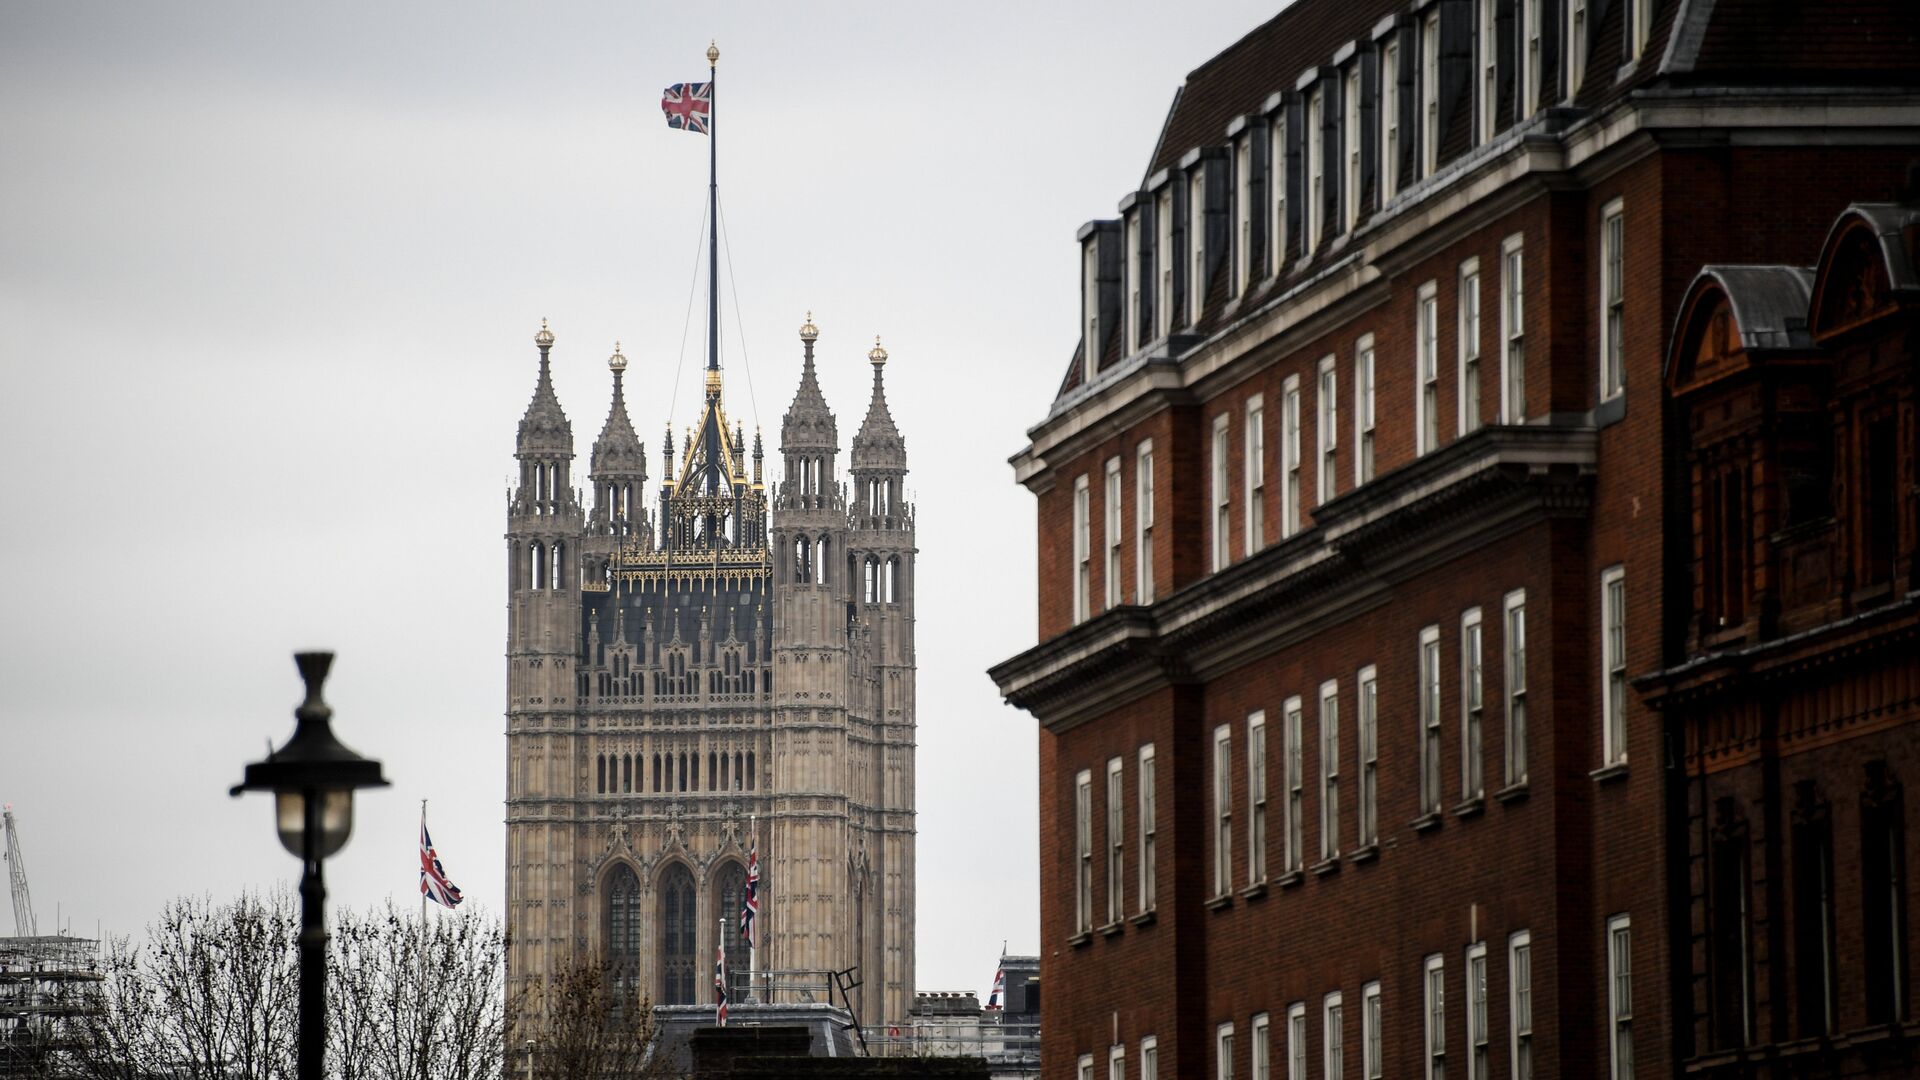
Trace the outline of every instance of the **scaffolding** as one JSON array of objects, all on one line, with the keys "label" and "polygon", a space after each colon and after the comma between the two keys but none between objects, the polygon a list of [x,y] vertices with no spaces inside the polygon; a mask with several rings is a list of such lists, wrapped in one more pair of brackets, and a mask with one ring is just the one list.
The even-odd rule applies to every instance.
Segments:
[{"label": "scaffolding", "polygon": [[95,940],[60,935],[0,938],[0,1077],[39,1076],[47,1061],[71,1050],[82,1020],[98,1009],[98,985],[103,979],[100,951]]}]

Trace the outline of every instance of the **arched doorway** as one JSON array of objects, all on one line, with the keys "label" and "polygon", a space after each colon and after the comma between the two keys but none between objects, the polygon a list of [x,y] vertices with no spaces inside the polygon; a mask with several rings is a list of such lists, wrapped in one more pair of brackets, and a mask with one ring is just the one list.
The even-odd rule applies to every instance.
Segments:
[{"label": "arched doorway", "polygon": [[674,863],[663,872],[659,887],[661,940],[660,951],[661,985],[658,1004],[697,1004],[695,993],[697,967],[696,930],[696,892],[691,872],[682,864]]}]

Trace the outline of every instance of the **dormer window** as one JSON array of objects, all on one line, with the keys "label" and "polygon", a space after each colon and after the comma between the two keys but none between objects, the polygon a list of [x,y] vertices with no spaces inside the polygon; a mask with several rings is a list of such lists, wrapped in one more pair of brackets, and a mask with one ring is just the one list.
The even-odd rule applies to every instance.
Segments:
[{"label": "dormer window", "polygon": [[1381,173],[1380,179],[1381,201],[1383,205],[1397,194],[1400,157],[1399,149],[1400,123],[1399,65],[1400,51],[1397,41],[1389,39],[1383,48],[1380,69],[1381,85],[1380,89]]},{"label": "dormer window", "polygon": [[1629,9],[1629,24],[1627,38],[1629,61],[1637,61],[1645,50],[1648,40],[1654,5],[1654,0],[1630,0]]},{"label": "dormer window", "polygon": [[1252,247],[1253,197],[1252,141],[1250,136],[1239,139],[1235,144],[1233,162],[1234,197],[1233,204],[1233,232],[1234,254],[1233,271],[1230,282],[1230,296],[1237,296],[1243,292],[1250,279]]},{"label": "dormer window", "polygon": [[1089,237],[1083,248],[1083,342],[1085,367],[1084,371],[1085,381],[1091,383],[1098,372],[1100,353],[1099,299],[1097,237]]},{"label": "dormer window", "polygon": [[1309,98],[1305,139],[1308,177],[1305,194],[1306,201],[1303,210],[1303,252],[1310,253],[1317,249],[1321,237],[1323,210],[1325,205],[1324,96],[1322,89],[1316,86]]},{"label": "dormer window", "polygon": [[1198,326],[1203,309],[1206,289],[1205,219],[1206,215],[1205,182],[1205,165],[1194,166],[1188,176],[1188,211],[1187,234],[1189,257],[1189,267],[1187,289],[1189,327]]},{"label": "dormer window", "polygon": [[1542,0],[1523,0],[1520,6],[1521,14],[1522,51],[1520,97],[1517,115],[1520,120],[1530,118],[1537,111],[1542,81],[1543,50],[1542,45]]},{"label": "dormer window", "polygon": [[1583,82],[1588,46],[1588,0],[1568,0],[1567,25],[1567,49],[1565,62],[1567,87],[1567,97],[1577,96]]},{"label": "dormer window", "polygon": [[1289,179],[1287,171],[1287,127],[1284,109],[1274,115],[1270,132],[1270,152],[1268,156],[1269,190],[1272,194],[1273,215],[1269,248],[1269,263],[1274,274],[1278,274],[1285,263],[1287,238],[1287,203]]},{"label": "dormer window", "polygon": [[1124,306],[1123,324],[1124,330],[1124,351],[1130,355],[1140,347],[1143,264],[1142,260],[1140,215],[1137,211],[1128,215],[1125,220],[1124,260],[1122,269]]},{"label": "dormer window", "polygon": [[1439,53],[1439,20],[1437,13],[1426,17],[1422,23],[1420,35],[1419,121],[1420,129],[1420,176],[1430,176],[1437,170],[1439,133],[1440,62]]},{"label": "dormer window", "polygon": [[1478,0],[1476,18],[1477,64],[1479,75],[1476,85],[1476,142],[1483,143],[1491,139],[1497,127],[1496,111],[1498,100],[1498,40],[1496,34],[1497,20],[1494,0]]},{"label": "dormer window", "polygon": [[1344,211],[1344,229],[1351,231],[1359,220],[1361,184],[1360,67],[1356,62],[1349,68],[1345,77],[1342,100],[1343,114],[1341,125],[1344,169],[1342,192]]},{"label": "dormer window", "polygon": [[1173,188],[1169,185],[1162,188],[1155,202],[1154,218],[1156,234],[1153,265],[1155,270],[1156,288],[1154,307],[1155,338],[1164,338],[1170,333],[1174,315],[1174,232]]}]

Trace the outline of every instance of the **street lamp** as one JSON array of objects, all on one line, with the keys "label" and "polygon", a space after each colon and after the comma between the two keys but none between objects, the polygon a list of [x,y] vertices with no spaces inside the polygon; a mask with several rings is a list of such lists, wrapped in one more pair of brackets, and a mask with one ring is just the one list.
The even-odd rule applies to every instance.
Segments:
[{"label": "street lamp", "polygon": [[355,788],[388,786],[378,761],[361,757],[334,737],[330,723],[332,711],[322,699],[322,687],[333,658],[332,652],[304,652],[295,656],[307,697],[295,711],[296,730],[280,750],[271,750],[265,760],[246,765],[243,783],[229,789],[233,797],[252,790],[272,791],[276,800],[276,828],[285,850],[303,860],[298,1050],[298,1077],[302,1080],[322,1079],[325,1033],[326,941],[322,860],[342,849],[351,832],[353,793]]}]

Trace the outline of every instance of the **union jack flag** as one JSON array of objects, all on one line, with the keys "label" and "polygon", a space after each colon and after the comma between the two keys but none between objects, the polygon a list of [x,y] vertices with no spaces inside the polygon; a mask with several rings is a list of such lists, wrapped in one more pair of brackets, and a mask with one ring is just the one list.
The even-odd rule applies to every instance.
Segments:
[{"label": "union jack flag", "polygon": [[421,868],[420,873],[420,891],[428,898],[450,909],[461,903],[462,894],[458,887],[448,880],[429,835],[423,815],[421,826],[420,847]]},{"label": "union jack flag", "polygon": [[717,996],[717,1022],[719,1026],[725,1026],[728,1018],[728,1000],[725,971],[725,947],[723,943],[716,947],[715,987]]},{"label": "union jack flag", "polygon": [[757,859],[757,837],[750,844],[743,903],[740,919],[742,938],[750,948],[755,946],[756,922],[759,905],[757,894],[759,875]]},{"label": "union jack flag", "polygon": [[710,134],[712,98],[712,82],[674,84],[664,90],[661,105],[670,128],[688,130],[703,134]]},{"label": "union jack flag", "polygon": [[1004,991],[1004,968],[998,968],[994,979],[989,1001],[985,1008],[990,1009],[1001,1009],[1001,997]]}]

